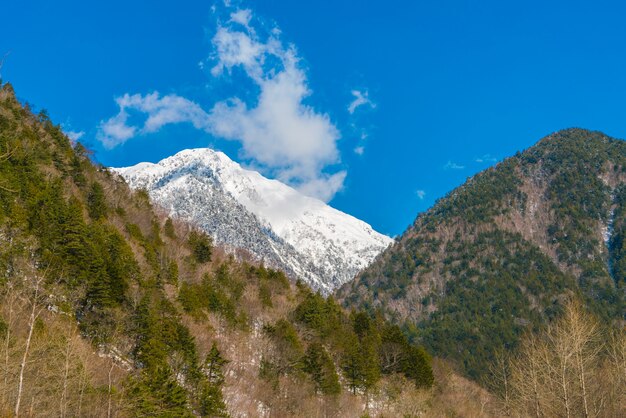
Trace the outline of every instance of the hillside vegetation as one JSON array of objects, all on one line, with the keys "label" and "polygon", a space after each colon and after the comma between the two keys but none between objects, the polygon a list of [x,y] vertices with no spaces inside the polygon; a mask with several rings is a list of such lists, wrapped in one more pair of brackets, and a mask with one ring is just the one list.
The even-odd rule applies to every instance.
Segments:
[{"label": "hillside vegetation", "polygon": [[421,347],[411,344],[398,326],[359,310],[346,311],[332,298],[325,298],[301,284],[292,283],[280,272],[229,255],[212,243],[210,237],[185,224],[172,221],[151,204],[146,191],[131,192],[122,179],[92,161],[85,147],[71,142],[43,111],[36,114],[17,100],[10,84],[3,84],[0,95],[0,415],[59,416],[357,416],[364,414],[399,416],[458,414],[462,411],[485,411],[491,395],[453,372],[440,360],[431,368],[431,356]]},{"label": "hillside vegetation", "polygon": [[353,282],[338,290],[338,297],[344,305],[381,313],[387,318],[401,324],[404,331],[438,355],[453,361],[462,372],[475,379],[484,378],[498,350],[518,348],[521,335],[539,330],[562,313],[565,301],[578,298],[605,323],[623,328],[626,311],[626,205],[626,142],[608,137],[602,133],[569,128],[542,139],[537,145],[478,174],[440,200],[427,212],[417,217],[414,224],[385,252]]}]

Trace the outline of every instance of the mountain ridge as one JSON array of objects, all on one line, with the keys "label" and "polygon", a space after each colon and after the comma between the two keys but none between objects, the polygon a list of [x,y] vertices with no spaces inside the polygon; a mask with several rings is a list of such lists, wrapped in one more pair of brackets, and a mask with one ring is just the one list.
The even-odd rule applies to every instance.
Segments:
[{"label": "mountain ridge", "polygon": [[[244,248],[271,266],[284,269],[292,276],[303,280],[326,293],[350,280],[393,240],[375,231],[366,223],[331,207],[318,200],[301,194],[294,189],[276,180],[267,179],[257,172],[245,169],[222,153],[205,148],[182,151],[157,163],[143,163],[130,167],[112,169],[128,181],[131,188],[145,188],[156,201],[172,214],[198,224],[202,229],[214,236],[216,242],[235,248]],[[212,203],[205,200],[202,194],[212,196]],[[211,222],[218,216],[221,222]]]},{"label": "mountain ridge", "polygon": [[434,350],[456,360],[467,373],[474,377],[484,372],[485,363],[498,346],[514,347],[525,330],[533,329],[557,315],[567,295],[579,295],[597,313],[607,320],[625,320],[624,239],[625,232],[624,203],[626,176],[626,143],[599,133],[572,127],[549,135],[534,146],[479,173],[441,199],[428,211],[419,215],[393,246],[384,252],[352,282],[339,289],[336,295],[348,306],[384,312],[386,316],[404,324],[406,330]]}]

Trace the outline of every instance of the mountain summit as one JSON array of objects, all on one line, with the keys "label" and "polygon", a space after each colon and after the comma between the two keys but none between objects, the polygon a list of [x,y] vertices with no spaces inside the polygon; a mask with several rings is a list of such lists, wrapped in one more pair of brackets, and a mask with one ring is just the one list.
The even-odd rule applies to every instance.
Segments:
[{"label": "mountain summit", "polygon": [[279,181],[267,179],[257,172],[244,169],[223,153],[203,148],[182,151],[155,164],[141,163],[131,167],[114,169],[135,189],[146,189],[152,198],[173,216],[190,221],[212,235],[216,242],[234,249],[242,248],[272,267],[283,269],[293,277],[302,279],[313,287],[327,293],[350,280],[392,242],[392,239],[375,231],[366,223],[335,209],[316,199],[304,195]]},{"label": "mountain summit", "polygon": [[358,278],[340,289],[339,296],[347,306],[359,306],[381,311],[401,322],[432,350],[457,361],[468,374],[476,377],[485,371],[496,350],[502,347],[513,348],[525,330],[532,330],[558,314],[565,299],[576,295],[608,322],[623,320],[626,310],[626,142],[611,138],[601,133],[578,129],[568,129],[549,135],[534,146],[478,174],[440,200],[427,212],[417,217],[413,225]]}]

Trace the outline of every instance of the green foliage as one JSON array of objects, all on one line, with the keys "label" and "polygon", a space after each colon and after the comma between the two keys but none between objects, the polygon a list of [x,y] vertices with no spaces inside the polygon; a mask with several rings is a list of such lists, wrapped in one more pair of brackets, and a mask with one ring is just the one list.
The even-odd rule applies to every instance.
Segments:
[{"label": "green foliage", "polygon": [[263,329],[273,342],[277,353],[274,364],[279,374],[287,373],[295,370],[301,368],[301,361],[303,354],[303,345],[295,328],[291,323],[284,319],[280,319],[273,325],[266,325]]},{"label": "green foliage", "polygon": [[297,307],[294,313],[295,319],[318,333],[319,336],[323,338],[328,336],[336,330],[341,318],[342,312],[340,308],[332,298],[325,299],[320,293],[313,293],[308,290],[305,295],[304,299]]},{"label": "green foliage", "polygon": [[[334,372],[334,362],[328,361],[320,351],[323,347],[320,343],[325,342],[335,351],[339,353],[339,364],[349,387],[355,393],[361,390],[368,391],[374,387],[383,374],[403,373],[419,387],[431,387],[433,380],[430,359],[423,349],[413,346],[399,328],[389,325],[381,318],[373,318],[365,312],[352,312],[349,317],[343,312],[332,297],[325,299],[318,293],[303,290],[302,300],[294,312],[294,319],[316,333],[316,338],[307,349],[307,354],[303,360],[303,370],[311,374],[317,388],[321,390],[322,377],[313,373],[314,369],[311,364],[326,364],[324,370],[319,372],[331,387],[332,378],[331,367]],[[394,356],[395,363],[390,365],[389,357]]]},{"label": "green foliage", "polygon": [[181,285],[178,298],[184,310],[195,318],[199,320],[205,317],[207,312],[214,312],[220,314],[230,324],[234,326],[245,327],[247,320],[245,314],[237,309],[238,302],[241,297],[245,285],[244,282],[233,277],[228,272],[228,267],[224,264],[218,269],[215,279],[207,274],[203,278],[201,283],[195,284],[184,282]]},{"label": "green foliage", "polygon": [[91,219],[96,220],[103,219],[106,215],[108,210],[104,193],[104,190],[101,184],[97,182],[92,182],[87,198],[87,208]]},{"label": "green foliage", "polygon": [[[551,307],[566,288],[574,288],[573,278],[561,272],[556,265],[535,247],[528,244],[518,235],[496,231],[478,235],[472,243],[460,241],[448,246],[447,251],[450,260],[446,268],[454,279],[447,282],[445,297],[438,301],[438,309],[428,320],[421,324],[422,332],[421,338],[427,347],[440,355],[458,360],[468,375],[477,379],[484,372],[499,346],[514,347],[526,328],[536,326],[555,313],[548,310],[537,311],[527,302],[529,298],[537,302],[539,306]],[[473,266],[481,266],[480,274]],[[522,289],[519,278],[524,278]]]},{"label": "green foliage", "polygon": [[423,387],[427,388],[432,386],[434,382],[434,377],[431,365],[431,361],[430,357],[422,347],[408,346],[405,351],[405,355],[402,360],[402,370],[406,377],[414,381],[417,387]]},{"label": "green foliage", "polygon": [[272,298],[274,294],[281,294],[289,289],[289,282],[284,273],[273,269],[267,269],[262,264],[259,268],[250,266],[250,272],[255,275],[258,280],[259,290],[259,298],[262,304],[265,308],[269,308],[273,307],[273,303]]},{"label": "green foliage", "polygon": [[200,393],[200,415],[204,417],[225,417],[229,416],[227,410],[225,403],[224,404],[221,388],[214,385],[205,383],[201,386]]},{"label": "green foliage", "polygon": [[211,348],[207,355],[202,367],[202,373],[206,376],[206,380],[202,385],[200,396],[200,411],[202,416],[219,417],[223,417],[228,416],[227,410],[222,395],[222,387],[224,380],[223,367],[229,362],[222,357],[214,341]]},{"label": "green foliage", "polygon": [[206,233],[192,230],[189,236],[188,240],[188,244],[192,251],[193,256],[196,262],[201,263],[206,263],[211,260],[212,250],[212,240]]},{"label": "green foliage", "polygon": [[[617,206],[613,214],[612,235],[609,242],[609,257],[608,264],[610,274],[614,282],[617,295],[626,293],[626,185],[622,185],[619,189],[615,191],[614,202]],[[617,312],[621,311],[626,320],[626,308],[624,298],[618,298],[615,302]]]},{"label": "green foliage", "polygon": [[151,229],[148,234],[144,235],[144,233],[138,225],[131,223],[126,224],[125,228],[130,237],[139,243],[144,250],[144,256],[151,267],[156,272],[160,272],[161,266],[159,259],[160,257],[160,252],[164,244],[160,237],[159,230],[159,226],[157,222],[153,220],[151,227]]},{"label": "green foliage", "polygon": [[415,383],[416,387],[431,387],[434,382],[434,377],[431,365],[431,358],[423,347],[418,347],[410,344],[408,338],[397,325],[384,325],[381,335],[381,344],[380,348],[381,368],[384,373],[402,373],[409,379]]},{"label": "green foliage", "polygon": [[128,391],[137,416],[188,417],[194,416],[187,406],[187,398],[185,390],[177,383],[170,370],[166,367],[161,367],[156,369],[144,372],[139,379],[133,380],[130,382]]},{"label": "green foliage", "polygon": [[340,393],[341,389],[338,376],[336,371],[334,362],[322,344],[318,342],[313,342],[307,349],[303,362],[303,371],[310,375],[315,384],[316,390],[320,393],[327,395],[335,395]]},{"label": "green foliage", "polygon": [[171,284],[176,284],[178,283],[179,275],[179,270],[177,262],[174,260],[170,260],[168,264],[167,265],[166,277],[166,281]]},{"label": "green foliage", "polygon": [[372,388],[380,378],[381,373],[376,344],[372,338],[368,338],[363,340],[353,339],[344,352],[341,363],[348,385],[353,392],[357,394],[357,390],[362,389],[366,391]]},{"label": "green foliage", "polygon": [[154,370],[167,366],[167,359],[174,353],[178,353],[185,362],[185,370],[190,376],[198,371],[196,349],[194,340],[189,331],[180,321],[180,317],[174,306],[157,290],[152,294],[146,294],[142,299],[136,311],[134,319],[134,332],[137,337],[134,354],[137,360],[145,369]]}]

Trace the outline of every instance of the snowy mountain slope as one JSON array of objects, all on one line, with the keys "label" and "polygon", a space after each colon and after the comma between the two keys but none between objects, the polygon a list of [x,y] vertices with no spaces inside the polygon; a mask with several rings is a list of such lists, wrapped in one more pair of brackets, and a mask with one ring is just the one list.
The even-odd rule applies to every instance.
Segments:
[{"label": "snowy mountain slope", "polygon": [[302,279],[317,289],[328,292],[351,279],[394,240],[375,231],[366,223],[335,209],[316,199],[303,195],[294,189],[276,180],[268,179],[256,172],[245,169],[222,153],[207,149],[184,150],[156,164],[141,163],[131,167],[114,169],[134,188],[145,188],[154,200],[175,216],[194,222],[213,236],[217,243],[237,248],[244,248],[269,265],[286,270],[290,275]]}]

